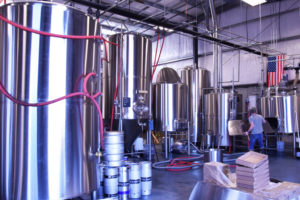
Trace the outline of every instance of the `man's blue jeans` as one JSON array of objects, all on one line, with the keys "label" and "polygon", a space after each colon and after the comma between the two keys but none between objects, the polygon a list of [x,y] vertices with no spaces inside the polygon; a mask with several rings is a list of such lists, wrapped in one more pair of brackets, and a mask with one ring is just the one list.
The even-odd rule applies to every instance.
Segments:
[{"label": "man's blue jeans", "polygon": [[250,143],[249,150],[252,150],[253,151],[256,140],[258,141],[260,149],[264,148],[263,139],[263,134],[251,134],[250,137]]}]

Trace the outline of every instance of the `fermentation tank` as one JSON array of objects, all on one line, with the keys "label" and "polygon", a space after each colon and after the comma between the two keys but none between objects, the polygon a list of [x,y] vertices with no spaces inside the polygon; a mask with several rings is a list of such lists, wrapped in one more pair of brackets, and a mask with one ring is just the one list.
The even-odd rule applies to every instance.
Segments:
[{"label": "fermentation tank", "polygon": [[170,131],[170,132],[174,131],[187,129],[188,113],[188,88],[185,84],[181,83],[157,83],[153,85],[154,97],[154,120],[155,130],[160,131]]},{"label": "fermentation tank", "polygon": [[108,62],[104,62],[104,66],[102,78],[103,88],[103,97],[104,101],[102,107],[103,114],[105,119],[110,119],[114,102],[113,98],[117,84],[119,67],[121,68],[120,75],[122,79],[119,84],[119,88],[117,98],[117,102],[118,104],[116,112],[119,114],[122,107],[122,119],[148,119],[149,115],[149,105],[151,81],[152,55],[152,41],[148,38],[132,33],[127,34],[117,34],[110,37],[108,41],[120,44],[121,48],[113,45],[107,46]]},{"label": "fermentation tank", "polygon": [[202,124],[203,120],[202,113],[202,106],[203,100],[202,102],[202,97],[208,90],[203,89],[206,88],[206,89],[210,87],[210,72],[207,70],[203,68],[193,69],[195,68],[187,68],[181,71],[181,78],[182,82],[188,85],[189,89],[188,94],[190,98],[189,99],[189,121],[190,121],[192,125],[191,127],[192,131],[191,137],[192,135],[191,141],[195,143],[199,141],[200,139],[200,134],[203,133],[203,128]]},{"label": "fermentation tank", "polygon": [[[228,122],[230,115],[230,99],[231,93],[209,93],[211,94],[206,94],[204,99],[205,103],[204,110],[205,108],[205,119],[206,133],[210,133],[211,135],[215,136],[216,140],[215,145],[225,146],[229,146],[228,126]],[[221,139],[220,141],[218,140]]]},{"label": "fermentation tank", "polygon": [[[96,178],[96,160],[94,154],[99,150],[99,117],[94,106],[90,100],[82,97],[76,97],[46,106],[40,107],[28,107],[13,103],[0,93],[0,199],[68,199],[92,192],[97,187]],[[76,80],[90,72],[99,72],[99,41],[93,39],[87,40],[64,39],[45,36],[24,31],[0,21],[0,80],[7,92],[20,101],[33,103],[49,101],[73,92],[76,87]],[[36,30],[65,35],[100,35],[99,27],[94,19],[79,11],[59,4],[42,2],[26,2],[9,4],[0,8],[0,15],[16,23]],[[87,89],[92,92],[99,91],[98,82],[89,81]],[[83,90],[80,83],[78,90]]]},{"label": "fermentation tank", "polygon": [[275,118],[275,122],[277,122],[275,125],[271,124],[278,132],[283,133],[293,133],[294,131],[295,119],[297,107],[295,107],[294,102],[294,96],[285,95],[283,96],[272,96],[262,97],[260,102],[261,106],[261,113],[263,117],[270,121]]},{"label": "fermentation tank", "polygon": [[[109,41],[119,44],[120,46],[107,45],[107,50],[108,60],[104,62],[103,70],[101,75],[103,96],[102,107],[103,117],[108,121],[111,119],[113,106],[115,106],[114,118],[118,119],[122,118],[123,130],[125,134],[125,145],[126,151],[130,151],[131,146],[137,137],[142,131],[142,128],[138,125],[142,120],[142,124],[146,124],[146,120],[149,119],[149,104],[151,96],[151,79],[152,57],[152,42],[149,38],[139,35],[131,33],[127,33],[125,34],[117,34],[109,37]],[[118,81],[118,77],[120,77],[116,102],[114,99],[116,88]]]}]

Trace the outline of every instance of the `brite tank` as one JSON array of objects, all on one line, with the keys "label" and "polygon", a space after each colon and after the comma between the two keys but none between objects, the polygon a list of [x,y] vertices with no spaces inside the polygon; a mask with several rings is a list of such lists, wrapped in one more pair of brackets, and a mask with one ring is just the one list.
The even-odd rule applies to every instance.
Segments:
[{"label": "brite tank", "polygon": [[[96,159],[93,155],[99,149],[99,117],[94,106],[90,100],[82,97],[68,99],[51,105],[37,108],[17,105],[8,100],[4,95],[0,94],[0,199],[67,199],[90,193],[97,188],[96,175]],[[79,81],[81,76],[91,72],[98,72],[100,57],[99,46],[100,42],[96,40],[78,40],[54,38],[31,33],[20,30],[0,21],[0,79],[7,91],[17,99],[26,102],[43,102],[67,95],[75,90],[76,81]],[[0,14],[14,22],[33,29],[53,33],[67,35],[98,35],[100,31],[95,20],[81,12],[60,4],[41,2],[24,2],[5,5],[0,8]],[[88,82],[87,90],[93,92],[99,91],[98,83],[94,80]],[[82,79],[78,89],[82,91]]]},{"label": "brite tank", "polygon": [[195,143],[199,141],[200,139],[199,135],[203,133],[203,127],[202,123],[203,119],[202,114],[203,113],[202,108],[203,99],[202,98],[203,94],[207,93],[208,90],[203,90],[205,87],[206,89],[210,87],[210,73],[207,69],[201,68],[195,69],[190,67],[185,69],[181,71],[181,78],[182,82],[188,85],[189,89],[189,121],[190,121],[192,125],[191,130],[192,128],[191,140]]},{"label": "brite tank", "polygon": [[[114,101],[113,99],[115,90],[117,84],[119,64],[121,64],[121,73],[122,79],[119,84],[118,96],[117,100],[118,106],[115,113],[120,113],[119,108],[123,107],[122,114],[122,119],[148,119],[149,115],[150,89],[151,85],[152,51],[152,43],[150,39],[133,33],[126,34],[117,34],[109,37],[109,41],[120,44],[121,48],[114,46],[108,46],[107,49],[109,63],[105,61],[102,78],[104,95],[103,96],[104,101],[102,104],[103,117],[110,120],[112,108]],[[119,55],[121,55],[121,63],[119,63],[120,60]],[[117,118],[121,116],[116,116]]]},{"label": "brite tank", "polygon": [[277,123],[275,126],[280,133],[293,133],[294,131],[295,118],[296,114],[295,112],[297,109],[297,103],[294,105],[295,98],[296,97],[287,95],[285,96],[278,96],[262,97],[261,100],[261,113],[263,117],[270,121],[271,120],[268,119],[273,118],[277,119]]},{"label": "brite tank", "polygon": [[154,98],[153,106],[154,110],[153,114],[154,118],[154,122],[155,130],[160,131],[168,131],[172,132],[182,130],[187,130],[188,114],[188,88],[186,84],[180,83],[157,83],[153,84]]},{"label": "brite tank", "polygon": [[[209,93],[211,94],[206,94],[204,97],[205,121],[206,133],[215,136],[215,145],[216,147],[219,143],[220,145],[221,146],[229,146],[228,126],[228,122],[230,115],[230,93]],[[220,143],[219,139],[221,139]]]}]

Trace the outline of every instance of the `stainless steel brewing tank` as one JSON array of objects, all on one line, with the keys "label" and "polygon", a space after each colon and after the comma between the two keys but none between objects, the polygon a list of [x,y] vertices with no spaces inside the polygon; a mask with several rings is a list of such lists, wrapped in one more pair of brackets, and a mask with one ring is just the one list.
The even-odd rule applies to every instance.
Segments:
[{"label": "stainless steel brewing tank", "polygon": [[295,120],[296,112],[297,109],[294,104],[294,97],[292,96],[286,95],[288,96],[278,96],[262,97],[261,100],[261,113],[263,117],[268,118],[275,118],[277,119],[278,131],[282,133],[293,133],[294,131]]},{"label": "stainless steel brewing tank", "polygon": [[[205,115],[205,119],[206,133],[208,133],[212,134],[216,137],[216,141],[215,145],[225,146],[229,146],[228,124],[228,122],[230,114],[230,98],[231,94],[229,93],[209,93],[211,94],[206,94],[204,98],[205,104],[204,103]],[[221,139],[220,141],[218,140]]]},{"label": "stainless steel brewing tank", "polygon": [[[123,119],[148,119],[149,113],[149,105],[151,81],[152,55],[152,41],[148,38],[132,33],[126,34],[117,34],[109,37],[109,41],[120,44],[121,48],[111,45],[107,46],[108,58],[109,62],[105,62],[102,76],[103,96],[102,111],[105,119],[110,119],[112,110],[114,94],[118,79],[119,55],[121,55],[121,73],[122,79],[120,83],[117,101],[120,109],[122,107]],[[119,109],[115,109],[117,113],[121,113]]]},{"label": "stainless steel brewing tank", "polygon": [[[91,192],[96,189],[96,160],[92,155],[99,149],[99,119],[95,108],[89,99],[73,98],[50,105],[36,108],[17,105],[13,103],[0,93],[0,199],[67,199]],[[98,48],[99,41],[93,40],[78,40],[54,38],[26,32],[0,21],[0,79],[4,86],[11,95],[24,102],[45,102],[68,94],[74,91],[76,80],[80,80],[81,75],[91,72],[98,72],[98,66],[100,58]],[[81,12],[59,4],[42,2],[11,3],[0,8],[0,14],[12,21],[30,28],[47,32],[66,35],[96,35],[100,33],[99,27],[94,19]],[[96,82],[89,81],[88,90],[94,92],[99,89]],[[79,89],[82,90],[81,83]]]},{"label": "stainless steel brewing tank", "polygon": [[172,84],[166,83],[157,83],[153,84],[154,100],[153,104],[154,114],[153,112],[154,120],[155,130],[160,131],[176,131],[182,129],[187,129],[188,113],[188,88],[185,84],[179,83]]},{"label": "stainless steel brewing tank", "polygon": [[195,68],[188,68],[181,71],[181,78],[182,82],[188,85],[189,89],[188,96],[189,94],[189,110],[188,108],[189,114],[189,120],[191,123],[192,135],[191,133],[192,138],[192,142],[198,142],[200,139],[199,134],[203,133],[202,126],[203,128],[202,121],[202,103],[203,103],[202,99],[202,95],[206,93],[207,90],[202,90],[205,88],[209,88],[210,86],[210,72],[207,70],[203,68],[193,69]]}]

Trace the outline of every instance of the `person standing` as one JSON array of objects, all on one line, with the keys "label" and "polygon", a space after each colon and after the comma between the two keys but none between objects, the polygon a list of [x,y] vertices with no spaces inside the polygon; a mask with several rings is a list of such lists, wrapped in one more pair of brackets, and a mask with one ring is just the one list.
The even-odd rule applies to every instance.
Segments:
[{"label": "person standing", "polygon": [[250,141],[249,150],[252,151],[254,150],[254,146],[257,140],[259,144],[259,148],[262,150],[264,148],[263,139],[263,123],[266,123],[265,119],[260,115],[259,114],[258,115],[255,107],[254,107],[250,109],[250,118],[249,116],[250,127],[247,132],[244,133],[248,136],[250,132]]}]

